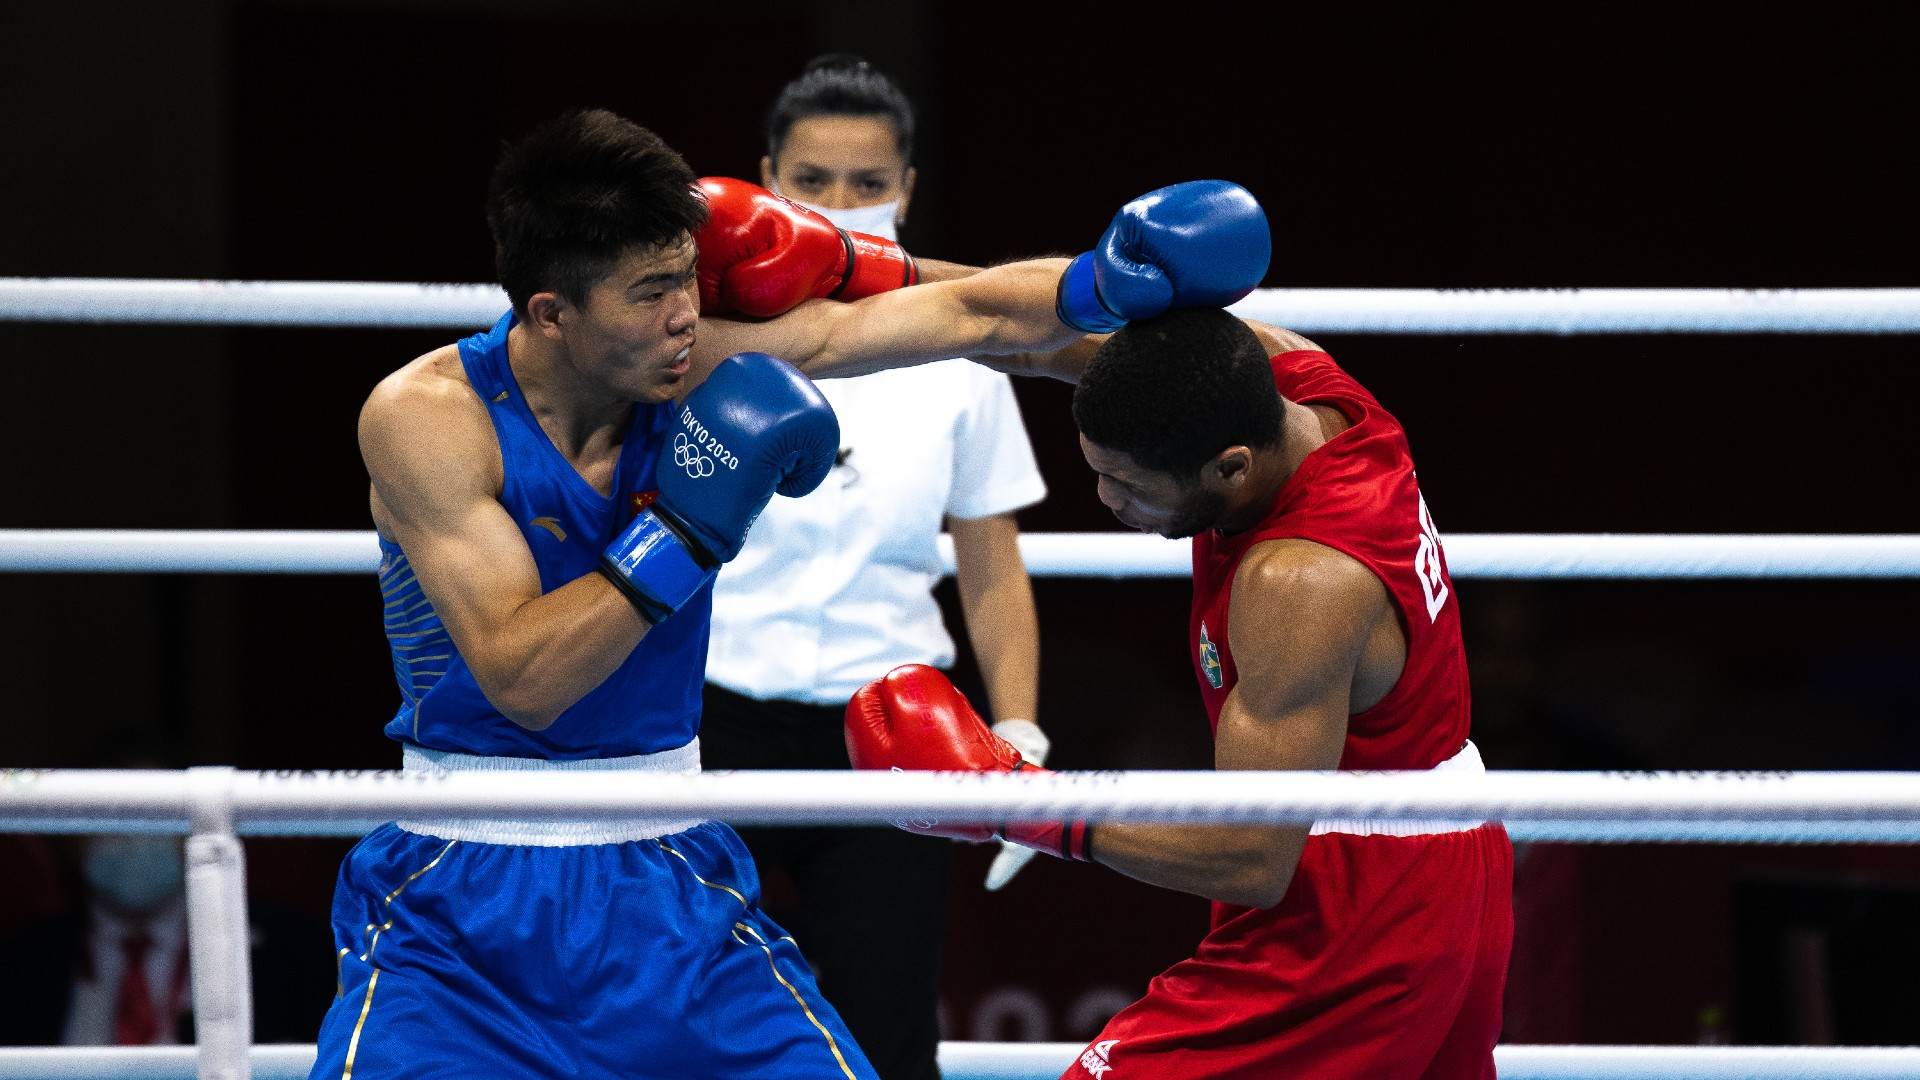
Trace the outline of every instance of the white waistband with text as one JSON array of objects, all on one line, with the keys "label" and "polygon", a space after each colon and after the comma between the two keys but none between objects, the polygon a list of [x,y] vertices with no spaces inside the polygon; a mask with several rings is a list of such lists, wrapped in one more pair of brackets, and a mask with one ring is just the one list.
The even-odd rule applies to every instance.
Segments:
[{"label": "white waistband with text", "polygon": [[[704,822],[698,818],[641,818],[584,820],[444,819],[398,821],[395,825],[409,832],[465,842],[550,847],[618,843],[651,839],[685,831]],[[701,772],[698,738],[680,747],[647,755],[565,761],[526,758],[481,756],[427,749],[408,744],[404,746],[403,765],[406,772],[445,775],[458,772],[559,772],[600,771],[688,774]]]},{"label": "white waistband with text", "polygon": [[[1485,825],[1486,821],[1460,821],[1441,819],[1370,820],[1361,819],[1333,819],[1316,821],[1310,829],[1310,835],[1351,835],[1418,836],[1470,831]],[[1477,749],[1470,740],[1454,755],[1429,771],[1436,773],[1482,774],[1487,770]]]}]

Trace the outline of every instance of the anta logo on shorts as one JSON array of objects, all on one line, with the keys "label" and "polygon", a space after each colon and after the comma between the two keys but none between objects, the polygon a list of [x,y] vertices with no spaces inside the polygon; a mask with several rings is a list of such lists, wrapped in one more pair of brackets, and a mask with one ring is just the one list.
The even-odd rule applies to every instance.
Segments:
[{"label": "anta logo on shorts", "polygon": [[1101,1077],[1113,1071],[1114,1066],[1110,1063],[1110,1052],[1119,1040],[1107,1040],[1098,1042],[1085,1051],[1078,1060],[1079,1066],[1095,1078]]},{"label": "anta logo on shorts", "polygon": [[630,518],[635,517],[649,509],[657,499],[660,492],[656,490],[630,492],[629,497]]},{"label": "anta logo on shorts", "polygon": [[1210,686],[1215,689],[1220,689],[1223,684],[1224,673],[1217,648],[1209,638],[1203,621],[1200,625],[1200,634],[1197,647],[1200,666]]},{"label": "anta logo on shorts", "polygon": [[684,407],[679,420],[685,430],[674,435],[674,464],[684,469],[690,478],[699,479],[714,475],[716,465],[733,470],[738,469],[739,459],[713,436],[710,430],[694,416],[690,409]]}]

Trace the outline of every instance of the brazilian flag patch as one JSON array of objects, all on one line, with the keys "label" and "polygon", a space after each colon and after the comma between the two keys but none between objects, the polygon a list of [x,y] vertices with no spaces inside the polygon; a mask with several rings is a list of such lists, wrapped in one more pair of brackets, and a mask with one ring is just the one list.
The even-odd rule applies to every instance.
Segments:
[{"label": "brazilian flag patch", "polygon": [[1217,648],[1209,638],[1205,624],[1201,621],[1198,645],[1198,657],[1201,668],[1210,686],[1215,689],[1222,688],[1224,673]]}]

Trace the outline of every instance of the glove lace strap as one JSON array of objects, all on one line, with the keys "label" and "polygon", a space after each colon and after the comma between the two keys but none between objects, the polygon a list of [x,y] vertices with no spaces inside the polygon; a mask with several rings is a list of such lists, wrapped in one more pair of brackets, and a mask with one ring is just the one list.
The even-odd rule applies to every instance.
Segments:
[{"label": "glove lace strap", "polygon": [[844,253],[843,257],[844,267],[840,282],[828,295],[826,299],[837,300],[853,279],[856,262],[856,247],[847,229],[837,229],[838,238],[842,241]]}]

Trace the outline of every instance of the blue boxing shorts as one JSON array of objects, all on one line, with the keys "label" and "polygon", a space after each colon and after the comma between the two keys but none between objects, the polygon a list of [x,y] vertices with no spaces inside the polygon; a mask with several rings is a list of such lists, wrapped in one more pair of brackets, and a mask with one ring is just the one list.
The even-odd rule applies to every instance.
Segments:
[{"label": "blue boxing shorts", "polygon": [[[384,824],[354,847],[340,869],[332,916],[339,967],[336,995],[321,1029],[312,1080],[605,1077],[663,1080],[778,1077],[875,1080],[876,1074],[818,988],[798,947],[759,907],[759,884],[750,856],[734,831],[722,823],[436,822]],[[408,769],[657,767],[679,750],[640,759],[556,763],[445,754],[408,747]]]}]

